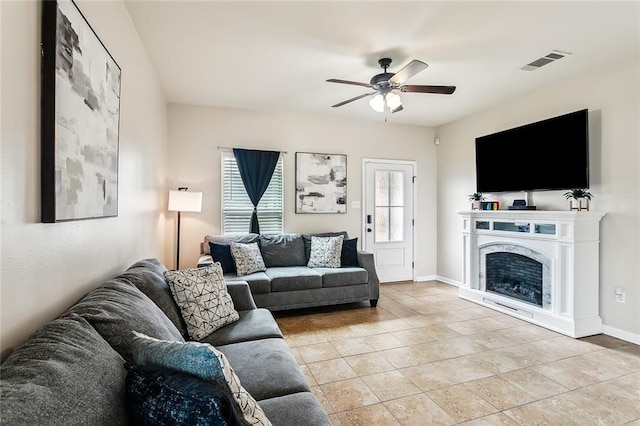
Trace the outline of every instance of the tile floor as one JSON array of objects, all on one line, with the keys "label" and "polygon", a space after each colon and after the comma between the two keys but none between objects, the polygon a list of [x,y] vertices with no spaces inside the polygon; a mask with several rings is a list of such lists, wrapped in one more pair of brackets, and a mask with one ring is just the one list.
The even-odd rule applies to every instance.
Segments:
[{"label": "tile floor", "polygon": [[372,310],[367,303],[276,313],[277,320],[313,391],[325,408],[334,425],[571,425],[640,425],[640,346],[604,335],[573,339],[458,298],[457,288],[437,282],[409,283],[382,284],[378,307]]}]

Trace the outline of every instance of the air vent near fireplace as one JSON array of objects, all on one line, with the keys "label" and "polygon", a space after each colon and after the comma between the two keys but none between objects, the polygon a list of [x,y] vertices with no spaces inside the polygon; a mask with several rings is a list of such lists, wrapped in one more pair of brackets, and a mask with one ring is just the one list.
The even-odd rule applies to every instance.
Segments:
[{"label": "air vent near fireplace", "polygon": [[553,50],[543,57],[539,58],[520,68],[522,70],[529,71],[533,71],[538,69],[552,62],[556,61],[565,57],[566,56],[571,55],[571,53],[557,50]]}]

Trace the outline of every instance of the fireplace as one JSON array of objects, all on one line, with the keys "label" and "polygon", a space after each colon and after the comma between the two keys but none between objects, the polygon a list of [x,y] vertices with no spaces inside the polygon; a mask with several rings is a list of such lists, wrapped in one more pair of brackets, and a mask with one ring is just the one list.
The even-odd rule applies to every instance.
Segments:
[{"label": "fireplace", "polygon": [[486,244],[479,247],[479,274],[480,290],[527,303],[543,309],[550,309],[552,301],[551,281],[552,275],[551,270],[552,262],[550,257],[541,252],[519,244],[499,242]]},{"label": "fireplace", "polygon": [[582,337],[602,332],[602,322],[599,316],[598,248],[599,244],[599,224],[604,212],[584,212],[530,211],[466,211],[461,213],[463,229],[463,278],[458,290],[460,297],[568,335],[574,337]]},{"label": "fireplace", "polygon": [[542,264],[534,259],[518,254],[503,252],[497,252],[486,255],[486,291],[517,299],[537,306],[542,307]]}]

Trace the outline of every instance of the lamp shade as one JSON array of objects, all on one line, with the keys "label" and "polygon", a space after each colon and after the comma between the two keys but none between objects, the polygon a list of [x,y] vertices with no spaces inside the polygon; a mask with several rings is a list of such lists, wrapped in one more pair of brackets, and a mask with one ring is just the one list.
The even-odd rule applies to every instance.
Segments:
[{"label": "lamp shade", "polygon": [[171,190],[169,194],[168,209],[169,211],[188,212],[201,212],[202,204],[202,192],[192,192]]}]

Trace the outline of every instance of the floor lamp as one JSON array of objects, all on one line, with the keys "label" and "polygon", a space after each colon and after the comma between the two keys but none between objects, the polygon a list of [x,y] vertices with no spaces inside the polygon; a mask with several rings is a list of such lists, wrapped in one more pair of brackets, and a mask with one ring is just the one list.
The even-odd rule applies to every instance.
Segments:
[{"label": "floor lamp", "polygon": [[168,211],[177,211],[177,231],[176,264],[176,269],[180,268],[179,260],[180,256],[180,238],[181,216],[181,212],[201,212],[202,204],[202,192],[188,192],[188,187],[180,187],[177,191],[171,190],[169,194]]}]

